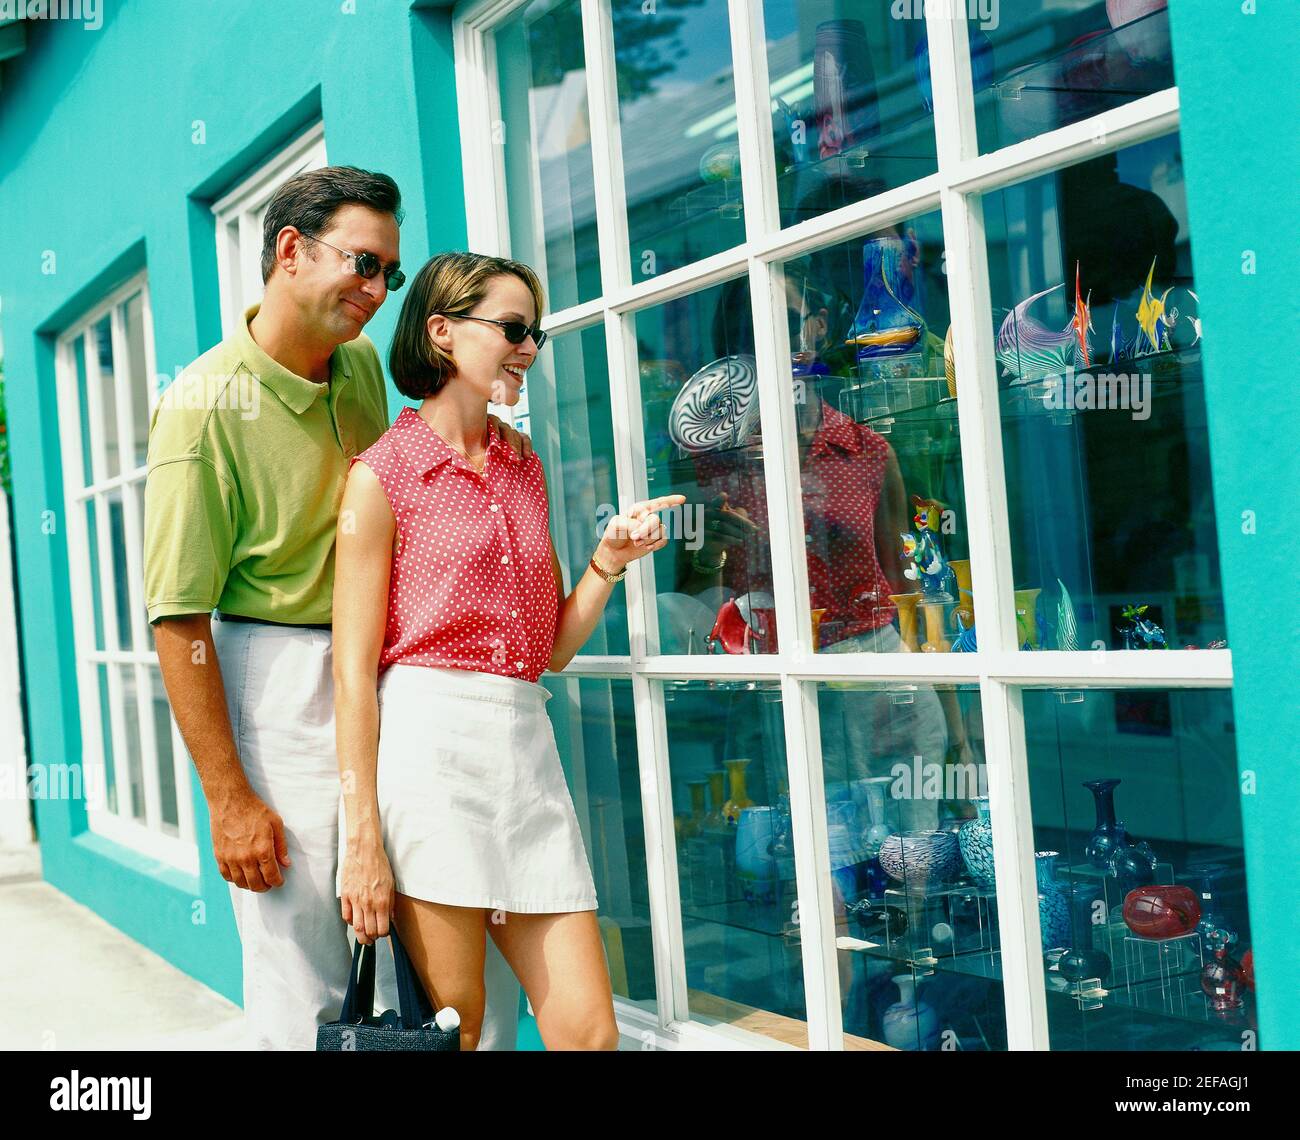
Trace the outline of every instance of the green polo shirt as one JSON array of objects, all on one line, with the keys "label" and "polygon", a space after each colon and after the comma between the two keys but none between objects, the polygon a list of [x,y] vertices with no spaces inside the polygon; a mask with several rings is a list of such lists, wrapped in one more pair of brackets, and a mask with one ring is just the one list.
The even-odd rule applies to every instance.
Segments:
[{"label": "green polo shirt", "polygon": [[367,449],[389,426],[382,368],[373,343],[363,335],[333,351],[329,385],[310,382],[273,361],[255,342],[246,327],[259,308],[251,307],[240,330],[200,357],[169,385],[154,412],[150,430],[145,490],[144,581],[149,620],[213,610],[284,623],[323,623],[331,621],[335,536],[338,512],[351,457]]}]

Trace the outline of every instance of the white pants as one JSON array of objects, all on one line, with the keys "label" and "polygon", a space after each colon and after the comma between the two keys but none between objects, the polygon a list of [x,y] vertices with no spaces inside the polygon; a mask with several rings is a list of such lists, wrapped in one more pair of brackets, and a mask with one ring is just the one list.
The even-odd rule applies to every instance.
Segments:
[{"label": "white pants", "polygon": [[[338,841],[339,779],[335,745],[331,635],[328,631],[215,620],[213,630],[236,747],[251,787],[283,820],[291,866],[282,868],[284,884],[261,894],[231,885],[231,896],[242,947],[246,1028],[250,1048],[314,1050],[316,1026],[339,1017],[351,967],[352,943],[335,894]],[[485,971],[486,1003],[479,1049],[515,1049],[520,985],[491,938],[487,938]],[[378,953],[377,1008],[397,1008],[391,953]]]}]

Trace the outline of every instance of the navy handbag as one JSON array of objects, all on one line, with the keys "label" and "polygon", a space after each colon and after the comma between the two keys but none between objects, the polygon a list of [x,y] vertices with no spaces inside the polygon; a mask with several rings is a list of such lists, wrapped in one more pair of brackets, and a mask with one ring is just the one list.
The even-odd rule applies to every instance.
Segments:
[{"label": "navy handbag", "polygon": [[356,944],[348,987],[339,1019],[318,1027],[316,1051],[460,1051],[459,1024],[447,1030],[440,1029],[434,1021],[435,1011],[393,926],[389,938],[393,952],[400,1011],[389,1010],[377,1017],[373,1015],[376,957],[376,945]]}]

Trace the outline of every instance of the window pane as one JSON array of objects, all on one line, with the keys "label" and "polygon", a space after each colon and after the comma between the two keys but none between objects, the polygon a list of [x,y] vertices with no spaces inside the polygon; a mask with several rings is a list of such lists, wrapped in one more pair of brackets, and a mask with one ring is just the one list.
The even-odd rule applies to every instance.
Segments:
[{"label": "window pane", "polygon": [[1024,697],[1035,844],[1038,850],[1039,900],[1051,1041],[1053,1049],[1133,1050],[1251,1048],[1257,1028],[1254,994],[1238,971],[1251,943],[1232,703],[1228,691],[1116,690],[1080,692],[1030,691]]},{"label": "window pane", "polygon": [[597,297],[601,290],[580,0],[534,0],[494,30],[504,128],[504,155],[512,257],[531,264],[544,277],[550,309],[557,310]]},{"label": "window pane", "polygon": [[[981,713],[978,686],[860,685],[834,682],[818,685],[818,715],[822,749],[845,1048],[861,1048],[866,1040],[907,1050],[1003,1050],[1007,1045]],[[778,824],[778,866],[788,850],[788,803],[783,804],[785,823]]]},{"label": "window pane", "polygon": [[[1001,380],[1003,435],[1021,646],[1032,648],[1180,648],[1221,644],[1226,636],[1201,362],[1200,325],[1178,137],[1169,135],[987,196],[985,214]],[[1081,342],[1076,324],[1091,329]]]},{"label": "window pane", "polygon": [[146,357],[143,312],[143,292],[128,299],[125,309],[133,439],[132,444],[133,465],[138,468],[146,463],[152,392]]},{"label": "window pane", "polygon": [[177,803],[177,793],[173,755],[172,723],[161,671],[153,666],[147,666],[147,674],[150,691],[149,698],[151,706],[150,712],[153,718],[155,743],[157,758],[162,830],[166,833],[174,835],[179,834]]},{"label": "window pane", "polygon": [[599,903],[598,915],[614,993],[650,1010],[657,1009],[644,833],[631,681],[546,676],[543,682],[553,695],[547,708],[588,850]]},{"label": "window pane", "polygon": [[727,0],[697,0],[689,6],[663,2],[649,7],[637,1],[612,3],[613,27],[632,279],[638,282],[739,244],[745,239]]},{"label": "window pane", "polygon": [[117,649],[130,650],[132,646],[131,613],[129,593],[127,562],[128,555],[126,542],[122,490],[115,490],[103,496],[107,510],[112,558],[114,603],[117,625]]},{"label": "window pane", "polygon": [[733,1024],[804,1048],[808,1044],[797,906],[792,860],[778,866],[771,851],[782,794],[789,793],[779,686],[773,683],[723,682],[668,682],[664,694],[690,1016],[696,1021]]},{"label": "window pane", "polygon": [[94,648],[102,651],[105,647],[104,621],[100,572],[97,511],[96,501],[92,499],[84,504],[84,509],[87,527],[88,572],[92,605],[94,640]]},{"label": "window pane", "polygon": [[105,797],[109,811],[116,814],[120,811],[118,799],[116,781],[116,760],[112,730],[112,704],[108,675],[109,665],[96,665],[95,670],[99,693],[99,703],[101,744],[103,755]]},{"label": "window pane", "polygon": [[[608,367],[603,324],[577,332],[567,333],[550,341],[529,374],[528,385],[536,409],[542,409],[534,442],[545,467],[551,506],[551,531],[561,565],[567,569],[570,588],[582,578],[600,537],[602,524],[616,512],[617,497]],[[618,584],[596,628],[580,652],[597,655],[628,655],[625,586]]]},{"label": "window pane", "polygon": [[1105,111],[1175,85],[1166,0],[1082,0],[1064,5],[1057,0],[1017,0],[1015,4],[984,1],[979,10],[990,18],[969,21],[976,96],[978,135],[982,152],[997,149]]},{"label": "window pane", "polygon": [[104,468],[97,475],[98,479],[110,478],[120,474],[119,438],[115,392],[114,361],[110,318],[106,316],[93,328],[93,341],[97,351],[99,416],[91,425],[91,432],[102,437]]},{"label": "window pane", "polygon": [[[638,348],[650,496],[683,493],[687,501],[677,514],[667,516],[670,542],[653,556],[659,609],[660,643],[651,653],[775,652],[776,626],[766,514],[756,369],[747,279],[739,279],[635,314],[634,322]],[[724,566],[715,555],[711,534],[725,534],[729,543]]]},{"label": "window pane", "polygon": [[[784,264],[787,317],[792,355],[788,374],[794,387],[811,607],[819,650],[834,652],[939,652],[971,646],[959,637],[974,625],[961,453],[954,388],[945,378],[945,343],[949,314],[940,216],[937,211]],[[716,561],[712,539],[705,542],[705,560]]]},{"label": "window pane", "polygon": [[94,481],[93,464],[93,453],[91,439],[91,420],[88,401],[88,384],[86,364],[86,337],[78,335],[72,343],[73,358],[76,371],[76,390],[78,394],[79,422],[83,473],[82,477],[84,485],[89,485]]},{"label": "window pane", "polygon": [[774,144],[783,227],[934,173],[937,169],[924,19],[898,18],[898,6],[873,0],[763,0]]},{"label": "window pane", "polygon": [[112,666],[117,680],[117,692],[112,714],[120,727],[126,751],[125,761],[128,771],[132,814],[137,820],[144,821],[145,814],[142,755],[138,704],[139,696],[134,665]]}]

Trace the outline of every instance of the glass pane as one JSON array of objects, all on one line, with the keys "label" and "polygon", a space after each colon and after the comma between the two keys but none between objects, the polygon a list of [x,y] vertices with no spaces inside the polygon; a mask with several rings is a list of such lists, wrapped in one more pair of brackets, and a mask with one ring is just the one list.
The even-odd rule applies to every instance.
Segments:
[{"label": "glass pane", "polygon": [[132,415],[132,452],[134,466],[140,467],[146,464],[152,392],[147,363],[143,314],[143,292],[128,299],[125,308],[129,380]]},{"label": "glass pane", "polygon": [[781,798],[788,790],[780,691],[776,683],[738,682],[665,682],[664,694],[690,1017],[697,1021],[732,1024],[801,1047],[808,1046],[798,914],[792,859],[778,866],[772,849]]},{"label": "glass pane", "polygon": [[1226,637],[1201,361],[1200,324],[1178,136],[1164,137],[989,195],[985,213],[1002,390],[1003,436],[1020,641],[1026,648],[1172,648],[1220,646]]},{"label": "glass pane", "polygon": [[[864,685],[829,682],[818,685],[818,718],[821,739],[845,1048],[863,1048],[870,1040],[907,1050],[979,1050],[1007,1048],[981,711],[977,686]],[[788,801],[783,801],[774,845],[779,865],[788,850]]]},{"label": "glass pane", "polygon": [[586,843],[599,901],[599,919],[614,993],[650,1010],[657,1009],[640,785],[631,681],[547,676],[542,683],[554,694],[547,707]]},{"label": "glass pane", "polygon": [[90,594],[92,601],[94,640],[94,648],[102,651],[105,647],[104,622],[100,573],[97,510],[96,501],[92,499],[83,505],[87,527],[88,573],[90,581]]},{"label": "glass pane", "polygon": [[113,666],[117,681],[116,701],[111,712],[121,729],[126,755],[132,814],[137,820],[144,821],[145,814],[142,755],[138,704],[139,696],[134,666]]},{"label": "glass pane", "polygon": [[[792,355],[788,374],[794,387],[811,607],[818,650],[834,652],[935,652],[970,648],[968,630],[973,628],[969,551],[955,389],[945,379],[945,341],[949,317],[940,214],[934,212],[784,264],[787,317]],[[701,561],[716,562],[723,544],[707,530]],[[766,520],[760,501],[745,505],[751,515]]]},{"label": "glass pane", "polygon": [[157,758],[162,831],[176,836],[179,832],[171,716],[160,669],[148,665],[147,670]]},{"label": "glass pane", "polygon": [[[757,383],[747,279],[739,279],[635,314],[650,496],[683,493],[687,499],[679,514],[667,514],[670,543],[653,556],[659,611],[659,645],[652,653],[770,653],[776,650],[776,625],[766,515]],[[713,556],[715,543],[706,543],[706,535],[725,533],[729,540],[724,566]]]},{"label": "glass pane", "polygon": [[580,0],[533,0],[494,30],[504,134],[504,158],[512,256],[533,266],[544,277],[550,309],[559,310],[598,296],[601,291]]},{"label": "glass pane", "polygon": [[[149,630],[147,609],[143,606],[133,611],[134,627],[132,631],[136,647],[147,652],[153,648],[152,636]],[[134,496],[138,532],[143,534],[144,500],[145,480],[141,478],[128,485],[127,493]],[[134,546],[129,552],[132,570],[139,582],[143,583],[143,547],[141,543]]]},{"label": "glass pane", "polygon": [[120,474],[119,438],[115,392],[114,361],[110,318],[106,316],[93,328],[93,342],[96,347],[98,367],[98,388],[99,412],[98,419],[91,424],[92,433],[99,433],[102,437],[104,468],[98,475],[98,479],[110,478]]},{"label": "glass pane", "polygon": [[1050,1033],[1052,1048],[1145,1051],[1255,1048],[1257,1026],[1232,701],[1228,691],[1119,690],[1079,692],[1033,691],[1023,694],[1027,739]]},{"label": "glass pane", "polygon": [[612,3],[613,26],[632,280],[641,281],[740,244],[745,238],[727,0],[695,0],[693,4],[622,2]]},{"label": "glass pane", "polygon": [[116,760],[111,725],[112,705],[108,675],[109,665],[96,665],[95,670],[99,693],[99,702],[101,745],[103,754],[105,799],[109,811],[118,814],[119,808],[116,781]]},{"label": "glass pane", "polygon": [[1175,84],[1166,0],[1016,0],[1015,4],[981,0],[978,17],[969,22],[980,150],[989,152],[1122,105]]},{"label": "glass pane", "polygon": [[128,556],[125,532],[122,492],[119,488],[102,496],[107,509],[113,567],[113,577],[112,584],[117,625],[117,649],[130,650],[132,646],[131,614],[127,560]]},{"label": "glass pane", "polygon": [[925,20],[898,18],[899,6],[872,0],[763,0],[781,223],[784,227],[934,173],[937,169]]},{"label": "glass pane", "polygon": [[73,342],[72,347],[75,369],[79,408],[79,422],[84,486],[94,482],[93,465],[93,455],[90,432],[91,417],[89,412],[86,361],[86,342],[84,336],[78,336]]},{"label": "glass pane", "polygon": [[[618,511],[608,366],[603,324],[552,339],[530,372],[528,384],[539,416],[534,443],[545,466],[551,506],[551,531],[558,556],[572,586],[581,579],[599,540],[604,522]],[[625,586],[619,583],[615,588],[599,624],[580,652],[597,655],[628,655]]]}]

